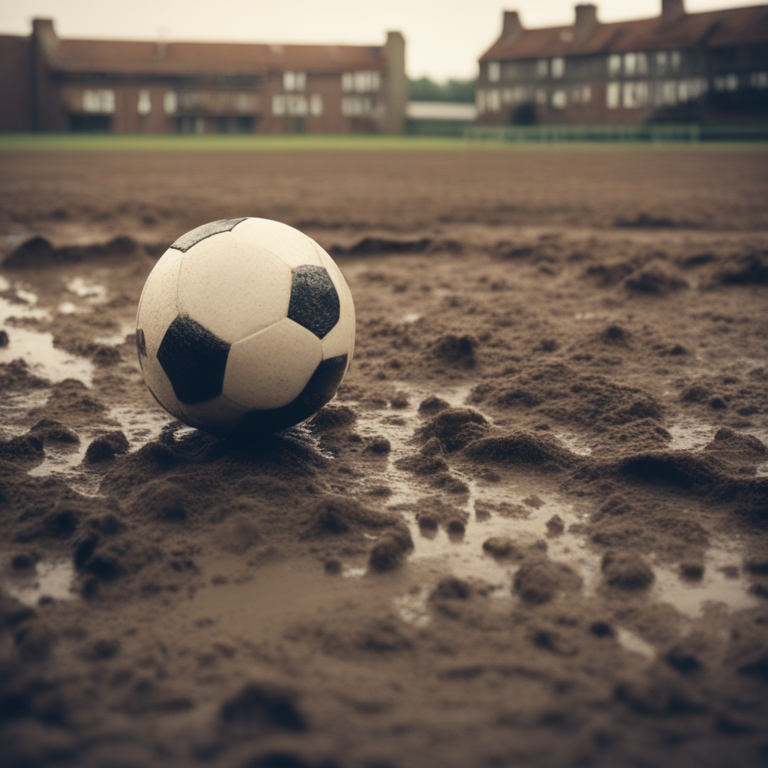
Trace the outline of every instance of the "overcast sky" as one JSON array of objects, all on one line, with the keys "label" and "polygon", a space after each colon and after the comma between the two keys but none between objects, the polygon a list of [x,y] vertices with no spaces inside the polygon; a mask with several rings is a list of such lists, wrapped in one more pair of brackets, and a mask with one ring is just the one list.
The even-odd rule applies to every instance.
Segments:
[{"label": "overcast sky", "polygon": [[[387,30],[401,30],[407,41],[407,67],[410,77],[425,75],[440,80],[475,76],[477,59],[499,35],[503,8],[520,11],[523,25],[533,27],[573,23],[575,0],[464,0],[379,0],[216,0],[206,3],[194,3],[189,0],[132,0],[123,3],[112,0],[0,0],[0,34],[29,34],[32,17],[53,17],[59,36],[73,38],[154,39],[160,36],[169,41],[315,42],[324,43],[381,43]],[[659,14],[662,0],[603,0],[597,3],[600,20],[606,21],[654,16]],[[686,0],[686,9],[691,12],[757,4],[757,0]]]}]

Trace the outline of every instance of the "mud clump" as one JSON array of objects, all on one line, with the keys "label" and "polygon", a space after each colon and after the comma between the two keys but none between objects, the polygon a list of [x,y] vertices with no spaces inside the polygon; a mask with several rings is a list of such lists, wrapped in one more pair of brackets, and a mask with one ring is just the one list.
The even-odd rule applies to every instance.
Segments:
[{"label": "mud clump", "polygon": [[46,239],[40,236],[35,236],[21,244],[8,255],[3,262],[3,267],[17,269],[38,268],[67,263],[74,263],[107,257],[122,257],[142,254],[143,250],[132,237],[124,236],[118,236],[106,242],[87,245],[72,245],[56,248]]},{"label": "mud clump", "polygon": [[463,448],[472,441],[484,435],[488,428],[487,420],[477,411],[470,409],[463,409],[449,408],[441,411],[416,431],[416,439],[426,442],[436,437],[448,452],[454,452]]},{"label": "mud clump", "polygon": [[295,694],[290,691],[270,684],[258,683],[248,683],[242,687],[240,691],[222,704],[219,713],[220,722],[228,729],[246,729],[250,732],[255,731],[277,731],[302,732],[308,729],[306,719],[297,706]]},{"label": "mud clump", "polygon": [[375,544],[370,553],[369,564],[372,570],[380,573],[393,570],[400,566],[404,560],[406,553],[414,547],[410,534],[406,531],[400,531],[393,534],[387,534]]},{"label": "mud clump", "polygon": [[605,582],[610,586],[629,591],[645,590],[650,587],[654,580],[654,575],[652,570],[640,556],[631,552],[618,552],[614,553],[606,553],[603,559],[601,568]]},{"label": "mud clump", "polygon": [[325,406],[312,418],[309,424],[312,428],[318,431],[325,431],[352,426],[358,417],[353,410],[347,406]]},{"label": "mud clump", "polygon": [[562,469],[576,464],[576,457],[552,437],[532,432],[522,431],[503,436],[482,438],[467,445],[463,452],[466,457],[481,463],[491,463],[512,466],[519,465],[536,467],[542,469]]},{"label": "mud clump", "polygon": [[401,240],[379,237],[365,237],[349,247],[345,247],[337,245],[331,246],[328,252],[334,255],[363,256],[376,255],[384,253],[395,254],[412,254],[425,252],[432,243],[431,238],[422,238],[414,240]]},{"label": "mud clump", "polygon": [[526,603],[533,605],[541,605],[550,601],[560,592],[569,591],[578,591],[582,585],[582,580],[571,568],[563,563],[555,562],[541,558],[528,562],[524,562],[516,572],[513,584],[513,590]]},{"label": "mud clump", "polygon": [[113,459],[119,454],[127,453],[129,446],[127,439],[122,431],[115,431],[99,436],[90,443],[86,451],[84,462],[87,464],[96,464]]},{"label": "mud clump", "polygon": [[660,268],[651,268],[639,272],[627,278],[624,284],[627,289],[636,293],[662,296],[688,287],[688,282]]},{"label": "mud clump", "polygon": [[768,250],[757,253],[747,254],[733,257],[728,265],[715,276],[715,281],[722,285],[731,286],[762,285],[768,285]]},{"label": "mud clump", "polygon": [[447,334],[436,340],[428,349],[428,354],[442,364],[465,369],[470,369],[476,367],[476,352],[478,343],[474,336],[468,335],[459,336],[452,334]]}]

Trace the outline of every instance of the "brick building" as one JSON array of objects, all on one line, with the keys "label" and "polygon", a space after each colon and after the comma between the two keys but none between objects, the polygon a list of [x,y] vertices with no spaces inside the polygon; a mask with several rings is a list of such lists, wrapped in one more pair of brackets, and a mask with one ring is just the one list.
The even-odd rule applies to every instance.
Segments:
[{"label": "brick building", "polygon": [[390,32],[383,46],[144,42],[59,39],[50,19],[35,19],[30,37],[0,35],[0,131],[98,131],[120,133],[402,133],[409,88],[405,72],[405,42],[400,32]]},{"label": "brick building", "polygon": [[595,4],[576,5],[574,25],[539,29],[524,29],[517,12],[504,11],[501,36],[480,59],[480,70],[476,95],[479,125],[544,124],[592,124],[658,122],[768,122],[768,5],[690,14],[685,11],[683,0],[663,0],[659,17],[622,22],[600,23]]}]

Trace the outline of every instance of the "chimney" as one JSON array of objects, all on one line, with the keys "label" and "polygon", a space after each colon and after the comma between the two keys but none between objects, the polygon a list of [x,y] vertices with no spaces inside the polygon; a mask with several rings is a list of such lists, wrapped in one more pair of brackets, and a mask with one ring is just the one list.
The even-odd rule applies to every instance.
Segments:
[{"label": "chimney", "polygon": [[32,26],[32,37],[43,54],[47,56],[50,61],[55,61],[58,48],[59,41],[54,28],[54,23],[52,19],[34,18]]},{"label": "chimney", "polygon": [[661,16],[662,26],[666,27],[671,25],[685,15],[684,0],[662,0],[662,11]]},{"label": "chimney", "polygon": [[574,28],[575,34],[575,43],[581,44],[590,38],[599,24],[597,17],[597,7],[593,4],[580,4],[575,6],[575,24]]},{"label": "chimney", "polygon": [[523,28],[517,11],[504,11],[503,15],[502,38],[517,37]]}]

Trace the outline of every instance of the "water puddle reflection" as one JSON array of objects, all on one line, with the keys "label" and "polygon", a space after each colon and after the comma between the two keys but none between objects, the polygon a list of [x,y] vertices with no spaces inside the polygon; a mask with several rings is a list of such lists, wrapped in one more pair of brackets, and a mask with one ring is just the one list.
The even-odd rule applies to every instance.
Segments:
[{"label": "water puddle reflection", "polygon": [[71,600],[77,596],[72,590],[74,582],[75,574],[74,564],[71,559],[63,560],[44,560],[27,568],[14,568],[10,557],[6,556],[3,560],[3,588],[9,595],[25,605],[32,606],[37,605],[41,598],[49,598],[55,600]]}]

